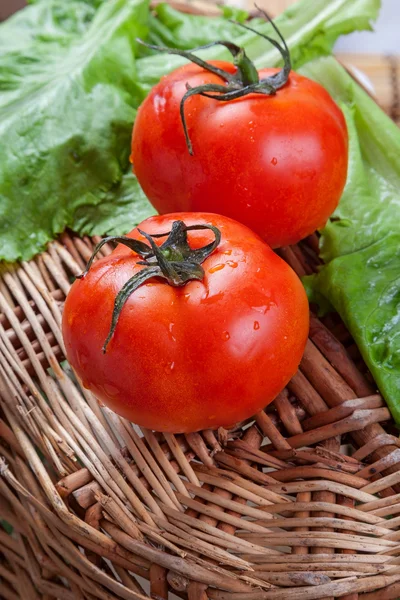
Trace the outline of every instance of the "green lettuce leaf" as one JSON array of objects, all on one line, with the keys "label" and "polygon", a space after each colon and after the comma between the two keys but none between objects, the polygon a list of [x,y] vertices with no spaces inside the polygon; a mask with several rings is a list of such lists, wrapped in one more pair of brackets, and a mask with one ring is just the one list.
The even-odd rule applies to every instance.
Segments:
[{"label": "green lettuce leaf", "polygon": [[125,232],[156,212],[146,197],[133,173],[129,170],[115,186],[96,198],[101,202],[80,206],[74,213],[74,226],[81,234],[94,235],[117,235]]},{"label": "green lettuce leaf", "polygon": [[[372,244],[352,253],[339,256],[327,264],[315,278],[313,284],[314,290],[329,300],[341,316],[352,335],[381,392],[385,398],[396,422],[400,424],[400,246],[400,232],[395,231],[386,235]],[[399,210],[396,219],[400,219]]]},{"label": "green lettuce leaf", "polygon": [[[340,35],[350,33],[357,30],[371,29],[371,24],[378,16],[381,0],[312,0],[300,0],[275,19],[276,23],[290,48],[293,66],[296,69],[306,62],[318,57],[330,54],[335,42]],[[263,38],[246,30],[240,35],[240,30],[235,29],[229,37],[237,44],[245,47],[246,52],[258,68],[281,65],[281,54]],[[179,57],[162,54],[156,54],[149,57],[145,57],[138,61],[137,66],[139,78],[145,93],[165,74],[184,64],[185,60]],[[203,59],[230,60],[230,56],[224,48],[217,47],[197,52]],[[199,30],[202,26],[201,18],[190,15],[182,15],[178,17],[180,31],[192,31],[191,22],[198,24]],[[268,22],[258,20],[254,23],[258,32],[277,38],[272,27]],[[223,25],[226,38],[228,33],[227,25]],[[210,41],[205,32],[203,43]],[[217,39],[224,39],[220,34]]]},{"label": "green lettuce leaf", "polygon": [[78,207],[99,205],[103,195],[121,181],[127,168],[132,124],[139,99],[136,93],[135,38],[147,33],[148,5],[142,0],[118,0],[103,3],[96,13],[88,3],[46,2],[42,0],[22,11],[0,27],[0,46],[3,50],[0,56],[1,89],[0,112],[0,257],[6,260],[28,259],[68,225],[74,225],[74,214]]},{"label": "green lettuce leaf", "polygon": [[400,178],[400,130],[394,123],[340,65],[333,57],[316,60],[304,66],[299,72],[316,80],[324,86],[341,106],[345,114],[349,133],[350,145],[349,171],[346,186],[338,207],[323,233],[321,244],[321,256],[326,262],[339,255],[353,252],[366,246],[381,238],[396,227],[400,228],[400,219],[393,219],[400,206],[399,200]]},{"label": "green lettuce leaf", "polygon": [[[154,44],[182,49],[189,49],[222,39],[235,39],[243,34],[243,28],[229,21],[229,18],[243,23],[249,17],[246,11],[222,6],[222,16],[211,17],[186,14],[179,12],[166,3],[161,3],[155,7],[155,15],[150,15],[149,28],[149,41]],[[262,23],[261,19],[254,19],[252,23],[258,24]]]},{"label": "green lettuce leaf", "polygon": [[342,107],[346,116],[350,140],[349,176],[340,204],[321,234],[321,254],[326,263],[315,277],[307,282],[308,288],[312,284],[312,298],[324,296],[339,313],[352,334],[396,421],[400,423],[400,168],[400,130],[366,93],[354,81],[335,59],[330,57],[317,60],[304,66],[300,71],[322,83]]}]

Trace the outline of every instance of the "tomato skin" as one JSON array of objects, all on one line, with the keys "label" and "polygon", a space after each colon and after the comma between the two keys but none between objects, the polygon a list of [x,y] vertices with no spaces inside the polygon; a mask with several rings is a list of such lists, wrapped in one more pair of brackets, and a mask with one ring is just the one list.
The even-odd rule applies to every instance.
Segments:
[{"label": "tomato skin", "polygon": [[[302,284],[291,268],[248,228],[228,218],[210,214],[184,214],[150,217],[138,227],[151,234],[170,231],[173,220],[182,220],[187,224],[211,223],[221,230],[222,237],[219,246],[204,262],[205,277],[203,281],[192,281],[179,288],[155,278],[142,285],[130,296],[122,310],[117,327],[105,354],[101,350],[109,329],[115,296],[122,286],[141,266],[137,265],[138,256],[124,246],[119,245],[112,254],[95,262],[86,276],[74,282],[66,300],[63,316],[63,333],[68,359],[85,386],[114,411],[140,425],[151,429],[178,433],[232,425],[252,415],[273,400],[297,370],[308,335],[308,303]],[[187,234],[191,247],[200,247],[212,241],[214,236],[208,229]],[[129,236],[144,240],[135,228]]]},{"label": "tomato skin", "polygon": [[[160,214],[178,211],[209,211],[229,216],[248,226],[273,247],[295,243],[324,225],[338,204],[346,181],[348,156],[348,135],[343,115],[324,87],[291,71],[288,83],[273,96],[252,94],[237,100],[225,102],[193,95],[185,104],[185,113],[194,155],[190,155],[187,148],[179,112],[179,104],[188,83],[193,87],[206,83],[221,83],[221,78],[193,64],[188,64],[166,76],[156,85],[139,108],[133,129],[131,158],[134,170],[145,193]],[[213,63],[230,72],[235,70],[231,64],[217,61]],[[278,69],[264,69],[258,73],[264,78]]]}]

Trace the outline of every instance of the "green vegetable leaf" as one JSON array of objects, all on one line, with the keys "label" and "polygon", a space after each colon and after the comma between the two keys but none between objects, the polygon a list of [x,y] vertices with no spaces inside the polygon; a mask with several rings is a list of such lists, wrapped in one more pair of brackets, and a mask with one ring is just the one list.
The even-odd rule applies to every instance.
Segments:
[{"label": "green vegetable leaf", "polygon": [[[232,19],[241,22],[245,21],[249,14],[245,11],[225,6],[222,9],[222,16],[211,17],[187,14],[179,12],[166,3],[161,3],[155,7],[155,17],[151,16],[149,27],[149,41],[154,44],[183,49],[189,49],[222,39],[234,39],[243,35],[244,29],[228,20]],[[262,23],[261,19],[256,19],[256,23]]]},{"label": "green vegetable leaf", "polygon": [[107,235],[117,235],[129,230],[146,218],[156,213],[151,205],[141,188],[135,176],[129,171],[115,187],[97,197],[97,201],[101,200],[99,204],[90,202],[79,207],[74,214],[74,228],[83,234],[92,235],[103,235],[106,231]]},{"label": "green vegetable leaf", "polygon": [[400,236],[400,232],[393,232],[361,250],[335,258],[328,265],[324,266],[314,282],[314,289],[329,299],[341,316],[355,340],[397,423],[400,423]]},{"label": "green vegetable leaf", "polygon": [[323,85],[340,105],[345,114],[349,133],[350,151],[348,180],[338,208],[323,232],[321,247],[322,257],[326,262],[339,255],[349,253],[364,247],[381,238],[395,227],[400,227],[400,219],[392,220],[399,207],[400,163],[399,159],[400,145],[400,130],[393,122],[333,58],[321,58],[304,66],[299,72],[316,80]]},{"label": "green vegetable leaf", "polygon": [[[83,3],[39,2],[27,8],[0,27],[0,48],[13,47],[12,52],[1,53],[0,62],[1,84],[0,120],[1,159],[0,164],[0,257],[10,261],[20,258],[28,259],[68,225],[74,226],[74,212],[83,205],[99,205],[102,195],[120,182],[127,168],[131,130],[137,104],[141,101],[136,92],[135,49],[137,36],[146,36],[148,11],[147,3],[142,0],[117,0],[103,4],[94,15],[91,5]],[[17,39],[25,29],[29,31],[24,40]],[[80,12],[75,10],[79,4]]]},{"label": "green vegetable leaf", "polygon": [[[380,0],[315,0],[300,0],[275,19],[276,23],[289,46],[293,64],[296,69],[306,62],[320,56],[330,54],[335,42],[340,35],[363,29],[371,29],[371,22],[377,18],[380,6]],[[240,28],[233,30],[229,37],[237,44],[246,48],[246,52],[259,68],[281,65],[281,56],[278,50],[258,35]],[[144,92],[148,92],[151,87],[157,83],[162,76],[185,63],[184,59],[174,56],[156,54],[139,60],[137,64],[138,73]],[[225,49],[219,47],[197,52],[204,60],[230,60],[230,56]],[[267,22],[258,19],[253,22],[258,32],[277,38],[272,26]],[[188,23],[192,21],[194,25],[198,22],[201,28],[201,17],[186,15],[181,21],[187,23],[186,28],[189,29]],[[229,33],[225,23],[223,30],[227,38]],[[223,39],[222,34],[213,39]],[[179,40],[174,41],[179,44]]]},{"label": "green vegetable leaf", "polygon": [[306,292],[310,305],[312,305],[312,308],[316,307],[317,311],[319,317],[322,317],[331,312],[335,312],[334,308],[326,296],[321,293],[317,284],[317,274],[313,274],[302,277],[302,282]]},{"label": "green vegetable leaf", "polygon": [[349,329],[390,408],[395,420],[400,424],[400,190],[400,130],[332,57],[317,60],[303,67],[302,72],[323,84],[342,107],[346,116],[350,140],[349,176],[340,204],[321,235],[321,252],[326,264],[312,281],[314,298],[325,297],[337,310]]}]

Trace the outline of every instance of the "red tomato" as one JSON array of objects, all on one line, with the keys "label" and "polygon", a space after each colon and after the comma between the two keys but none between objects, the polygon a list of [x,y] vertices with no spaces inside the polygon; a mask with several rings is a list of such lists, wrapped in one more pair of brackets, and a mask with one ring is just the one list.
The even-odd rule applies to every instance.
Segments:
[{"label": "red tomato", "polygon": [[[155,277],[139,287],[129,298],[123,308],[113,336],[104,355],[101,349],[109,331],[114,301],[117,293],[130,277],[144,267],[137,264],[139,256],[121,244],[108,256],[94,263],[84,278],[75,281],[66,300],[63,317],[63,333],[68,359],[85,386],[117,413],[144,427],[168,432],[187,432],[232,425],[252,415],[274,399],[297,370],[308,335],[308,303],[302,284],[291,268],[248,228],[228,218],[212,214],[159,215],[148,219],[138,227],[150,234],[170,232],[173,221],[180,219],[187,225],[210,223],[219,228],[222,237],[219,246],[202,264],[205,274],[203,281],[192,281],[181,287],[174,287]],[[213,233],[208,230],[188,232],[189,246],[198,248],[213,241]],[[128,236],[145,241],[136,228]]]},{"label": "red tomato", "polygon": [[[189,155],[179,112],[180,101],[187,90],[186,83],[193,87],[206,83],[224,83],[219,77],[193,64],[189,64],[164,77],[154,88],[138,110],[132,137],[132,159],[134,170],[145,193],[160,214],[178,211],[209,211],[229,216],[249,226],[273,247],[295,243],[324,225],[338,203],[346,181],[348,154],[348,136],[343,114],[325,89],[316,83],[291,71],[287,84],[273,96],[252,94],[226,103],[197,95],[189,98],[185,104],[185,115],[194,155]],[[235,68],[229,63],[213,62],[226,71],[234,72]],[[278,69],[265,69],[259,72],[260,79],[276,73]]]}]

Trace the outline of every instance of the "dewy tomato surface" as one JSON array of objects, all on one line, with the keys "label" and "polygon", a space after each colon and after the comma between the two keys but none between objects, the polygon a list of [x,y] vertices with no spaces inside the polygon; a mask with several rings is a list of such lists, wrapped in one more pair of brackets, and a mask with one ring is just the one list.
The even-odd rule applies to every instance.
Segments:
[{"label": "dewy tomato surface", "polygon": [[[222,85],[220,77],[194,64],[187,64],[161,79],[139,108],[133,129],[131,158],[135,173],[145,193],[160,214],[181,211],[209,211],[229,216],[247,225],[273,247],[294,244],[324,225],[338,204],[346,181],[348,157],[348,135],[343,113],[321,85],[292,71],[286,84],[270,96],[252,93],[227,102],[195,94],[186,100],[184,111],[193,154],[189,153],[182,125],[180,105],[188,85],[191,89],[206,84]],[[278,72],[277,68],[258,71],[260,79],[269,78]],[[210,63],[232,74],[236,70],[230,63]]]},{"label": "dewy tomato surface", "polygon": [[[141,257],[121,244],[108,256],[94,263],[84,278],[75,281],[67,298],[63,316],[63,332],[68,359],[85,386],[114,411],[134,422],[151,429],[173,432],[189,432],[207,428],[228,427],[250,416],[272,401],[296,371],[303,352],[308,332],[308,303],[303,287],[295,273],[259,237],[246,227],[228,218],[211,214],[178,214],[150,217],[138,227],[149,234],[168,233],[174,221],[183,221],[186,225],[211,224],[221,231],[221,242],[202,264],[204,275],[203,281],[191,281],[181,287],[174,287],[161,278],[151,278],[130,295],[122,309],[113,335],[104,354],[101,349],[109,332],[115,297],[127,280],[146,267],[137,264]],[[210,230],[188,231],[188,241],[191,248],[200,248],[213,241],[215,235]],[[135,228],[128,236],[147,242]],[[154,239],[158,245],[165,241],[164,237]]]}]

